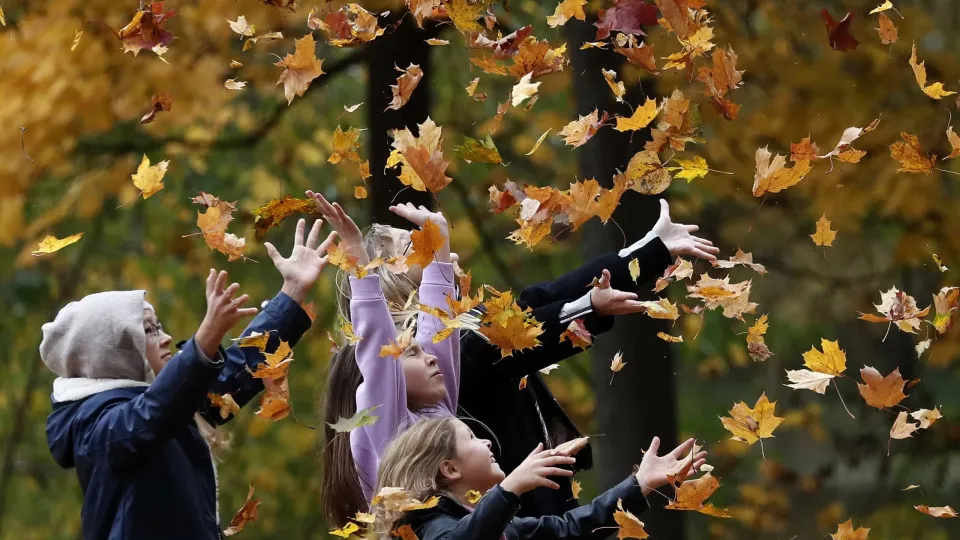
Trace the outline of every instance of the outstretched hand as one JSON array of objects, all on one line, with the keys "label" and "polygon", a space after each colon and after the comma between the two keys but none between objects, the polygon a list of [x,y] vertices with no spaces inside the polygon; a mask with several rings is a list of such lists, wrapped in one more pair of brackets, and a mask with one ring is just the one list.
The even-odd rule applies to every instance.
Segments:
[{"label": "outstretched hand", "polygon": [[229,274],[225,271],[217,272],[212,268],[206,279],[205,295],[207,302],[207,309],[206,314],[194,338],[196,344],[207,358],[216,358],[217,349],[226,333],[242,318],[254,315],[259,311],[254,307],[246,308],[240,307],[247,302],[249,298],[247,294],[234,298],[239,289],[239,283],[234,283],[225,287]]},{"label": "outstretched hand", "polygon": [[594,287],[591,291],[591,304],[595,313],[602,316],[620,315],[645,312],[643,304],[638,301],[638,294],[610,288],[611,275],[609,271],[604,269],[599,280],[599,285]]},{"label": "outstretched hand", "polygon": [[514,469],[501,483],[502,489],[518,496],[539,487],[545,487],[551,489],[559,489],[559,485],[548,477],[552,476],[571,477],[575,473],[571,470],[560,467],[572,465],[577,461],[572,457],[558,454],[552,449],[544,450],[541,442],[527,457],[523,462]]},{"label": "outstretched hand", "polygon": [[371,261],[364,247],[363,234],[355,222],[342,208],[338,203],[330,203],[322,194],[307,190],[306,195],[314,199],[321,214],[339,235],[341,239],[341,247],[352,257],[356,258],[359,266],[365,266]]},{"label": "outstretched hand", "polygon": [[695,444],[695,439],[688,439],[664,456],[657,456],[660,443],[659,437],[654,437],[639,466],[635,476],[645,497],[652,491],[669,483],[682,481],[699,471],[706,461],[707,452],[703,451],[693,455],[689,455]]},{"label": "outstretched hand", "polygon": [[651,231],[658,236],[667,248],[672,256],[687,255],[701,258],[711,262],[716,261],[719,248],[715,247],[711,241],[691,234],[699,230],[699,225],[687,225],[672,222],[670,215],[669,206],[665,199],[660,199],[661,210],[659,218]]},{"label": "outstretched hand", "polygon": [[323,222],[319,219],[315,221],[306,240],[304,240],[305,220],[301,218],[297,223],[292,252],[289,257],[283,257],[272,243],[267,242],[264,244],[273,263],[284,279],[282,291],[299,303],[303,302],[309,289],[314,285],[327,262],[326,251],[336,236],[337,232],[331,232],[323,242],[318,245],[320,231]]}]

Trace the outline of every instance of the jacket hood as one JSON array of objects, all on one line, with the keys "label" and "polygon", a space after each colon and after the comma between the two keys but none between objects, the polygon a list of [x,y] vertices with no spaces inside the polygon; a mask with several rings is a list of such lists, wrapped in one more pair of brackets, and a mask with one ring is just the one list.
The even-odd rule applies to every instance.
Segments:
[{"label": "jacket hood", "polygon": [[148,381],[150,371],[146,358],[146,337],[143,327],[143,311],[145,307],[145,290],[113,291],[92,294],[68,304],[58,312],[54,320],[42,325],[43,339],[40,346],[41,359],[50,370],[60,378],[120,379],[136,381]]}]

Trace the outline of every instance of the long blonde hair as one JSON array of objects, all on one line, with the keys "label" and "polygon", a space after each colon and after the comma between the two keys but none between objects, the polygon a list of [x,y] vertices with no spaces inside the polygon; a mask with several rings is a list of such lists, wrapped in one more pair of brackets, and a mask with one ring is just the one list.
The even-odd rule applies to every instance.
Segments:
[{"label": "long blonde hair", "polygon": [[[456,428],[458,421],[455,417],[440,417],[420,420],[396,437],[389,445],[379,467],[376,494],[384,487],[398,487],[404,489],[408,495],[422,501],[434,495],[447,493],[450,486],[440,473],[441,464],[445,461],[456,457]],[[388,539],[396,521],[403,517],[403,513],[386,509],[382,507],[375,507],[377,515],[377,531],[380,538]]]}]

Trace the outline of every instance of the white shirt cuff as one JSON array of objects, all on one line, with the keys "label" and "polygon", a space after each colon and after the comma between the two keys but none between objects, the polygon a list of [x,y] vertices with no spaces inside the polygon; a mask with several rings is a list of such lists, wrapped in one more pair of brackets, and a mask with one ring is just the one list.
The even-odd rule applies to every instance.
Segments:
[{"label": "white shirt cuff", "polygon": [[575,319],[585,316],[593,311],[591,297],[591,290],[575,301],[564,304],[560,312],[560,324],[566,324]]},{"label": "white shirt cuff", "polygon": [[658,236],[652,231],[650,231],[642,238],[633,244],[619,251],[618,254],[621,258],[625,258],[631,255],[635,251],[639,249]]}]

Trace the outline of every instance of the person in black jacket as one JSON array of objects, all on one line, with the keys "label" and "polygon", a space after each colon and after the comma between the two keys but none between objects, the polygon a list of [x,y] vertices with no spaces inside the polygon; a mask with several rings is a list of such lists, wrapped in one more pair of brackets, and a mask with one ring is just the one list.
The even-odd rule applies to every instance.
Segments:
[{"label": "person in black jacket", "polygon": [[[460,344],[461,365],[459,415],[473,419],[492,436],[499,461],[508,472],[521,463],[530,449],[540,443],[551,449],[580,437],[580,432],[555,399],[537,371],[582,352],[568,340],[559,341],[570,322],[580,318],[592,336],[612,329],[614,316],[641,312],[642,308],[633,291],[662,275],[675,256],[686,255],[713,261],[719,250],[708,240],[695,236],[698,226],[673,223],[666,200],[661,200],[661,213],[654,227],[642,238],[618,252],[607,253],[550,282],[539,283],[525,288],[516,299],[521,309],[530,308],[535,319],[543,324],[539,347],[515,352],[503,359],[499,348],[471,329],[461,332]],[[320,193],[305,192],[317,201],[322,214],[340,235],[344,252],[360,259],[359,252],[364,251],[370,260],[404,256],[411,250],[409,232],[375,223],[365,236],[337,203],[330,204]],[[406,273],[397,273],[385,263],[369,271],[377,273],[396,323],[400,326],[418,313],[415,298],[420,276],[416,268]],[[343,396],[351,396],[362,379],[351,361],[339,362],[339,356],[332,361],[328,376],[323,422],[334,422],[340,417],[350,417],[357,409],[344,406]],[[324,513],[330,521],[342,525],[357,511],[364,511],[358,486],[348,483],[354,471],[332,471],[324,477],[324,493],[340,495],[324,497]],[[562,513],[575,506],[569,480],[560,477],[558,490],[535,490],[523,496],[522,515],[536,516]],[[351,294],[345,271],[338,274],[341,316],[349,322],[349,300]],[[588,469],[593,465],[590,445],[577,453],[576,470]],[[641,274],[635,282],[630,274],[629,263],[637,258]],[[518,391],[518,383],[523,376],[528,376],[526,388]],[[336,441],[326,447],[325,453],[336,446]],[[478,321],[480,312],[470,312]],[[600,286],[590,287],[599,278]]]},{"label": "person in black jacket", "polygon": [[[490,441],[476,438],[468,426],[459,420],[450,417],[422,420],[396,438],[385,454],[378,475],[377,530],[381,540],[389,539],[393,531],[408,525],[420,540],[493,540],[600,539],[608,537],[618,524],[614,514],[618,510],[637,514],[648,506],[645,497],[654,490],[673,481],[682,481],[705,464],[706,452],[693,453],[694,439],[689,439],[664,456],[658,456],[659,439],[655,437],[635,473],[587,504],[558,515],[519,518],[515,517],[520,507],[520,496],[534,489],[558,489],[559,485],[551,478],[572,476],[573,472],[564,466],[572,464],[574,459],[539,445],[506,477],[492,454]],[[423,508],[403,512],[410,504]],[[429,499],[438,496],[435,506]]]},{"label": "person in black jacket", "polygon": [[[264,389],[263,381],[250,375],[265,359],[257,347],[220,347],[223,337],[241,318],[257,313],[257,308],[242,308],[248,295],[235,296],[240,285],[226,286],[227,273],[211,271],[206,280],[207,313],[196,333],[175,355],[171,354],[171,337],[165,333],[152,306],[145,301],[145,291],[113,291],[91,294],[62,308],[54,320],[42,326],[41,360],[58,376],[53,385],[53,410],[45,423],[50,453],[64,469],[74,468],[83,491],[82,537],[89,540],[220,539],[215,462],[199,426],[228,422],[208,398],[208,393],[228,394],[242,407]],[[300,304],[327,261],[323,255],[333,236],[318,247],[319,219],[304,243],[304,220],[299,221],[291,257],[283,258],[271,244],[267,250],[284,279],[283,287],[243,332],[244,337],[256,332],[270,334],[265,350],[275,351],[282,340],[293,348],[312,322]]]}]

